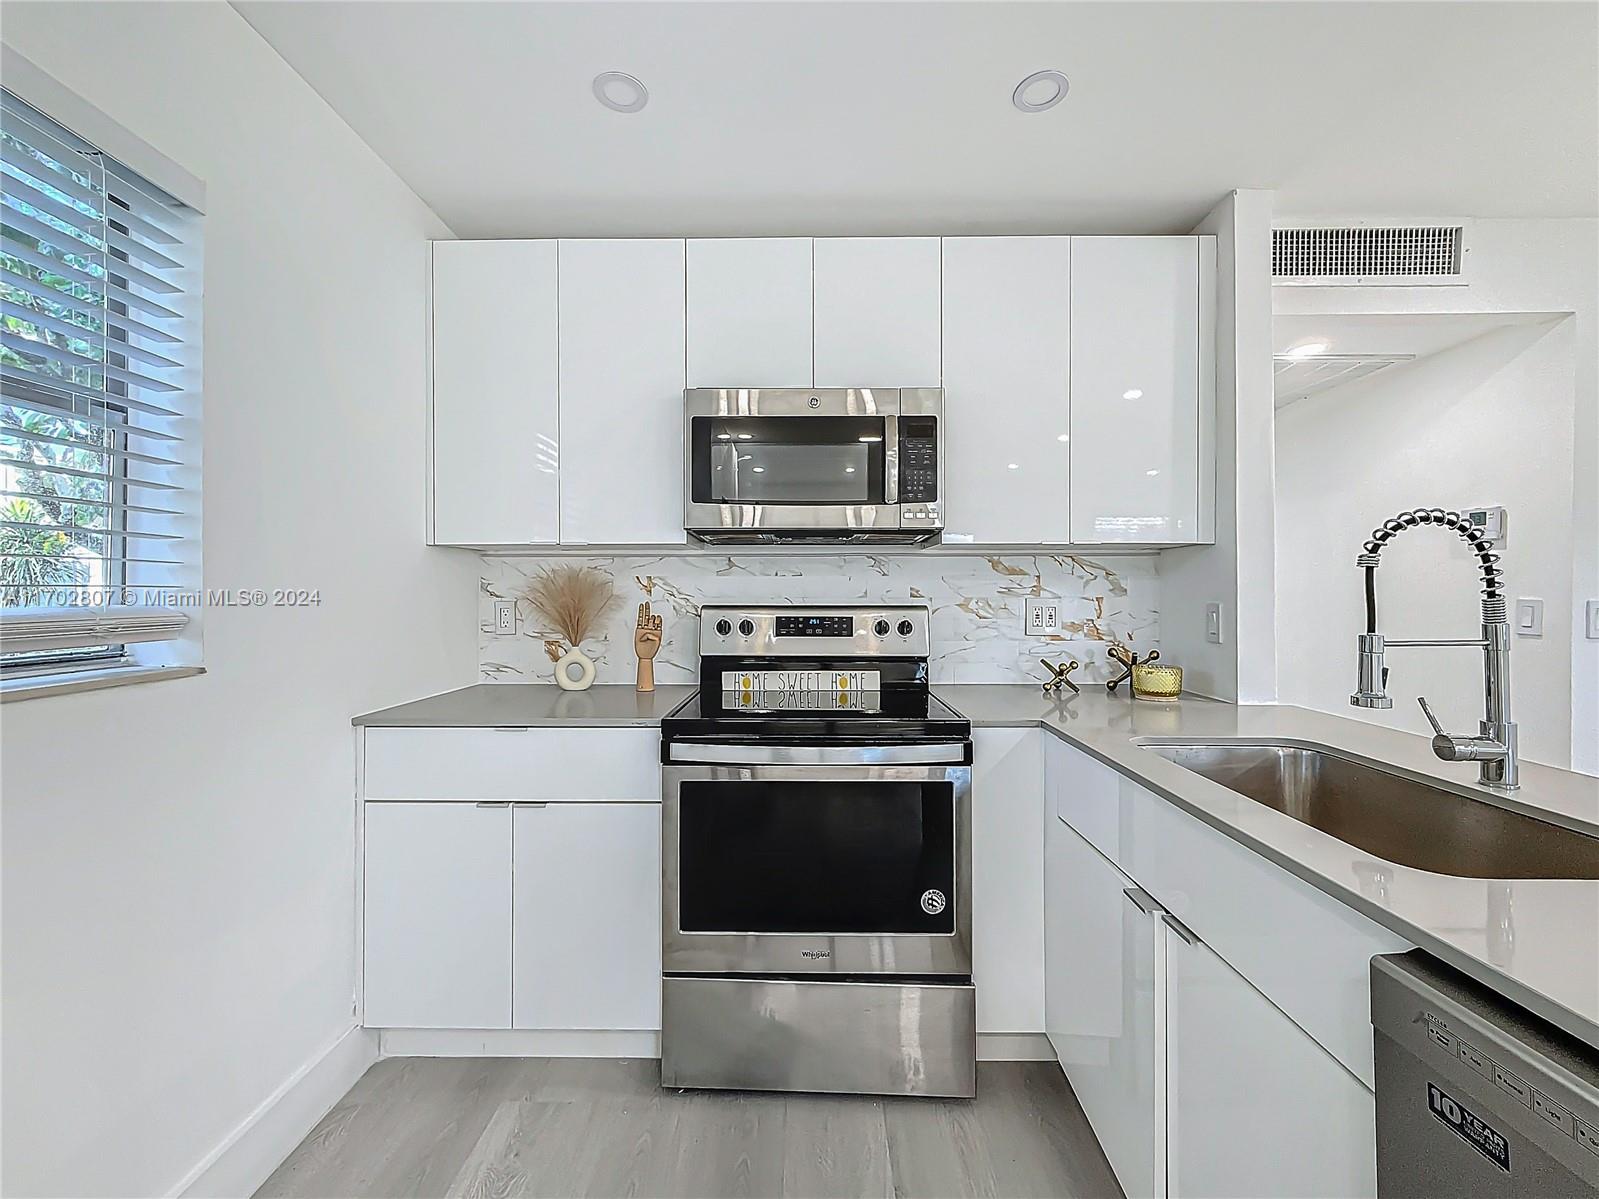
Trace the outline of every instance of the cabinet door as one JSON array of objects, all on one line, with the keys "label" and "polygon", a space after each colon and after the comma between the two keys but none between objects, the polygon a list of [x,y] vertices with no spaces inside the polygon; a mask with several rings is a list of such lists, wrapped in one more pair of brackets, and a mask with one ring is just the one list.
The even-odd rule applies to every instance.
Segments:
[{"label": "cabinet door", "polygon": [[556,244],[552,241],[433,242],[431,303],[432,335],[432,542],[436,544],[543,544],[557,541],[559,440]]},{"label": "cabinet door", "polygon": [[814,384],[819,387],[936,387],[941,386],[940,243],[938,238],[831,238],[814,240]]},{"label": "cabinet door", "polygon": [[1374,1097],[1354,1076],[1205,945],[1167,930],[1169,1191],[1173,1197],[1300,1196],[1376,1196]]},{"label": "cabinet door", "polygon": [[1049,1035],[1062,1066],[1127,1196],[1159,1194],[1164,1184],[1164,1127],[1161,1090],[1164,1080],[1164,1015],[1158,976],[1161,945],[1155,916],[1146,914],[1127,892],[1132,883],[1063,821],[1050,818],[1046,875],[1049,903],[1046,918]]},{"label": "cabinet door", "polygon": [[680,240],[584,240],[559,242],[561,474],[560,541],[570,544],[679,544],[683,542],[683,403],[685,342],[684,243]]},{"label": "cabinet door", "polygon": [[655,803],[576,803],[541,806],[518,804],[515,809],[514,962],[514,1024],[516,1028],[650,1030],[660,1028],[661,957],[660,952],[660,805]]},{"label": "cabinet door", "polygon": [[1071,286],[1071,526],[1073,543],[1188,542],[1199,540],[1198,520],[1201,395],[1200,354],[1200,238],[1190,237],[1077,237],[1072,239]]},{"label": "cabinet door", "polygon": [[1070,238],[1061,237],[973,237],[943,239],[943,363],[946,439],[946,541],[1044,544],[1070,541],[1068,513],[1070,454],[1068,420]]},{"label": "cabinet door", "polygon": [[812,385],[812,244],[809,238],[692,239],[687,242],[687,387],[808,387]]},{"label": "cabinet door", "polygon": [[974,731],[973,826],[973,975],[976,988],[978,1032],[1044,1032],[1042,788],[1041,733],[1034,729],[980,729]]},{"label": "cabinet door", "polygon": [[511,1027],[511,812],[508,806],[479,806],[472,803],[369,802],[364,805],[364,1024],[375,1027],[490,1029]]}]

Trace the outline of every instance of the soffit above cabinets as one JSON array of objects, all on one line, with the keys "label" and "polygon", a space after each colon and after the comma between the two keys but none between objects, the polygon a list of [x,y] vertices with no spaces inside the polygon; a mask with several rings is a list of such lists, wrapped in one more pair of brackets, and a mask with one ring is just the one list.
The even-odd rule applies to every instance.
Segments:
[{"label": "soffit above cabinets", "polygon": [[[1593,5],[1494,3],[982,3],[482,3],[471,0],[334,0],[313,4],[236,0],[235,8],[461,237],[996,233],[1185,233],[1236,186],[1275,188],[1278,213],[1468,212],[1477,217],[1594,216],[1599,137],[1593,103],[1595,20]],[[1021,113],[1011,99],[1019,81],[1044,68],[1065,73],[1070,93],[1046,112]],[[594,98],[594,79],[604,71],[633,75],[649,90],[646,108],[613,112]]]}]

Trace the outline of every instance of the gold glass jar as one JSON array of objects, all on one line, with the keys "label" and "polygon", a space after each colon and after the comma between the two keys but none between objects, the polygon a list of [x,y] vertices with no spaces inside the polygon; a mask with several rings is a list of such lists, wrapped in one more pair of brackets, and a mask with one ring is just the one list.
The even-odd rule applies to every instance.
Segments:
[{"label": "gold glass jar", "polygon": [[1181,695],[1183,672],[1180,666],[1138,664],[1132,667],[1132,690],[1135,698],[1168,700],[1177,698]]}]

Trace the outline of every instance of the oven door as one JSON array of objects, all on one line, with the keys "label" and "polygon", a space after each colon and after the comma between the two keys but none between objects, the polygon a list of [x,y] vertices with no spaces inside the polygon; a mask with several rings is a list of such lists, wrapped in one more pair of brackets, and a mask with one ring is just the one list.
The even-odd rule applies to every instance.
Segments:
[{"label": "oven door", "polygon": [[692,389],[686,393],[685,439],[687,450],[685,529],[704,532],[730,529],[808,531],[898,529],[899,392],[895,389]]},{"label": "oven door", "polygon": [[668,973],[969,975],[971,971],[971,766],[877,764],[846,766],[663,766],[663,969]]}]

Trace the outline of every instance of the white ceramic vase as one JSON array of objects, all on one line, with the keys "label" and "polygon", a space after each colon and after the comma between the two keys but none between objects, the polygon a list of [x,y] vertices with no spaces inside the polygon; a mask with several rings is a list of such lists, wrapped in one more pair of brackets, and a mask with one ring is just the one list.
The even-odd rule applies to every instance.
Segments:
[{"label": "white ceramic vase", "polygon": [[586,690],[594,684],[596,673],[595,664],[575,645],[555,662],[555,678],[558,686],[565,690],[576,691]]}]

